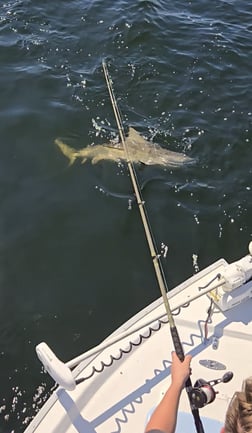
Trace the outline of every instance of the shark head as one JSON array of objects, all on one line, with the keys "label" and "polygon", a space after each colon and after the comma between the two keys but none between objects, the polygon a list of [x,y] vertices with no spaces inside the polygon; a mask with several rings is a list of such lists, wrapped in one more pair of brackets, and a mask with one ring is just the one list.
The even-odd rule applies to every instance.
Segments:
[{"label": "shark head", "polygon": [[192,163],[194,160],[183,153],[175,152],[162,147],[155,143],[151,142],[147,140],[138,133],[134,128],[130,127],[128,134],[125,141],[128,149],[129,153],[133,160],[141,162],[146,165],[158,165],[170,167],[178,167],[184,164]]}]

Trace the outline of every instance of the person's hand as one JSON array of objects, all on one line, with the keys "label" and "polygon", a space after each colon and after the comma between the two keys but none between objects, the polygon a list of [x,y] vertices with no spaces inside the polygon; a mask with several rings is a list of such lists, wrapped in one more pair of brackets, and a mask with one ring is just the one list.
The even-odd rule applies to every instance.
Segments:
[{"label": "person's hand", "polygon": [[192,356],[190,355],[186,355],[184,359],[185,360],[181,362],[177,355],[175,351],[173,351],[172,354],[172,360],[171,373],[172,383],[182,389],[187,379],[191,373],[190,363],[191,363]]}]

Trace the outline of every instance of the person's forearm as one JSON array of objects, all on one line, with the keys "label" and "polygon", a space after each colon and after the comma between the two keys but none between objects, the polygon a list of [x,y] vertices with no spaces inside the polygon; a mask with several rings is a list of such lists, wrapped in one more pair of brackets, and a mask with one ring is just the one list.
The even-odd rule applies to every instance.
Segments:
[{"label": "person's forearm", "polygon": [[182,389],[175,384],[171,384],[169,388],[160,403],[159,403],[151,417],[150,421],[147,424],[145,431],[147,433],[151,430],[160,430],[165,433],[174,433],[175,431],[177,419],[177,414],[180,396]]}]

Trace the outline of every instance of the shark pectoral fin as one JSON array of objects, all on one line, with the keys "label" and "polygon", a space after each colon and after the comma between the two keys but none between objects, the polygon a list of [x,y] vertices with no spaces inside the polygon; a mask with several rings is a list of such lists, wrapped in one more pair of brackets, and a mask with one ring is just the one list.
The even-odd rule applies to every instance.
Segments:
[{"label": "shark pectoral fin", "polygon": [[99,162],[104,159],[104,158],[100,156],[95,156],[97,157],[93,157],[91,161],[91,162],[93,165],[98,163]]},{"label": "shark pectoral fin", "polygon": [[71,166],[73,165],[76,159],[77,155],[71,155],[73,156],[69,157],[70,158],[69,163],[68,165]]}]

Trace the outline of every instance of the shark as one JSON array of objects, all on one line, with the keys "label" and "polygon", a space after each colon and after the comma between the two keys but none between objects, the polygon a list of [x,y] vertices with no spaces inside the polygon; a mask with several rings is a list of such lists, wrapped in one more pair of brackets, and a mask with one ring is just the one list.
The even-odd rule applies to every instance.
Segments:
[{"label": "shark", "polygon": [[148,166],[155,165],[166,167],[178,167],[184,164],[192,163],[194,160],[183,153],[175,152],[164,148],[157,144],[147,140],[136,131],[133,127],[129,127],[129,131],[125,139],[125,147],[126,145],[128,155],[126,155],[123,144],[120,142],[116,144],[113,140],[106,144],[100,145],[88,145],[87,147],[77,150],[65,143],[59,138],[55,139],[55,143],[61,151],[69,160],[70,166],[74,163],[76,159],[80,158],[82,163],[84,163],[89,159],[93,165],[103,161],[112,161],[117,162],[121,161],[137,163],[141,163]]}]

